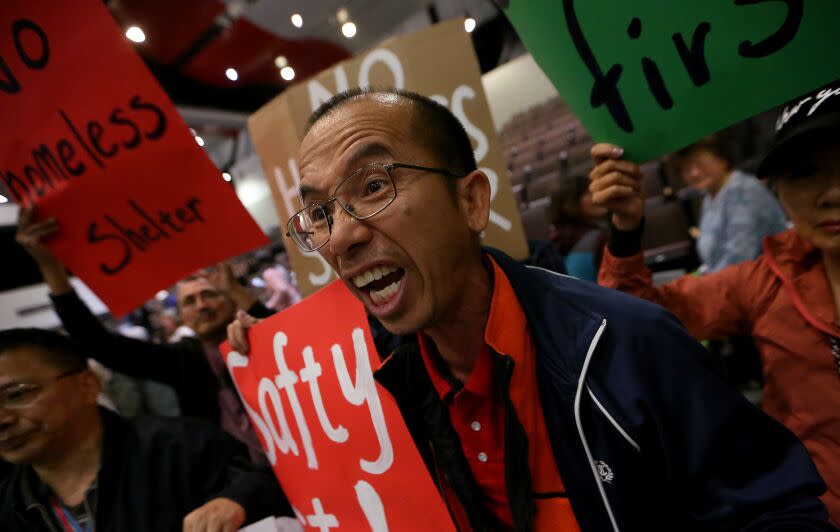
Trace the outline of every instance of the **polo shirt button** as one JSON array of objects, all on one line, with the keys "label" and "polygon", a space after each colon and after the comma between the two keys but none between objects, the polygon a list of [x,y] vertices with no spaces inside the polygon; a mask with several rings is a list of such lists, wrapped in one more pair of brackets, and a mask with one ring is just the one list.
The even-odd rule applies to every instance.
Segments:
[{"label": "polo shirt button", "polygon": [[477,421],[473,421],[470,426],[472,430],[477,432],[480,431],[481,427],[481,424]]},{"label": "polo shirt button", "polygon": [[483,452],[480,452],[478,455],[478,460],[481,462],[487,462],[488,458],[487,454]]}]

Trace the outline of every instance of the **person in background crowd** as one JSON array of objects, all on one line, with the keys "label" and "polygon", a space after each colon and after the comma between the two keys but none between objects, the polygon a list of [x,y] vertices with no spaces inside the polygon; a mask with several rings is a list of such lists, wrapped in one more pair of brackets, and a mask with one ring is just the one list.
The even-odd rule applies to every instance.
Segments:
[{"label": "person in background crowd", "polygon": [[672,159],[672,165],[687,185],[704,193],[697,242],[697,251],[702,263],[701,272],[715,272],[727,266],[756,258],[761,254],[763,237],[784,231],[787,227],[787,220],[775,197],[758,179],[736,168],[731,145],[721,133],[703,139],[677,152]]},{"label": "person in background crowd", "polygon": [[552,221],[549,238],[559,253],[565,257],[565,270],[570,276],[590,281],[596,281],[602,250],[607,239],[607,234],[604,222],[606,210],[593,204],[588,187],[590,182],[586,176],[574,176],[563,182],[561,187],[551,196],[551,217]]},{"label": "person in background crowd", "polygon": [[166,308],[160,315],[160,323],[164,333],[165,337],[167,343],[176,343],[187,337],[195,337],[194,331],[187,326],[182,324],[175,309]]},{"label": "person in background crowd", "polygon": [[300,301],[301,297],[296,287],[292,284],[288,270],[282,265],[277,264],[265,269],[262,276],[271,294],[269,300],[264,304],[269,308],[278,311],[293,305]]},{"label": "person in background crowd", "polygon": [[226,326],[233,320],[237,307],[263,317],[272,313],[235,280],[229,268],[222,264],[207,275],[192,276],[180,282],[176,288],[180,320],[196,333],[196,338],[187,337],[174,344],[156,344],[108,332],[73,290],[65,267],[42,242],[58,232],[58,224],[53,218],[34,223],[32,209],[21,209],[16,238],[35,260],[49,289],[54,307],[65,329],[74,340],[84,347],[89,356],[109,368],[135,378],[159,381],[174,388],[182,415],[202,417],[221,425],[223,429],[247,445],[254,460],[265,462],[265,456],[237,394],[217,346],[225,339]]},{"label": "person in background crowd", "polygon": [[[673,317],[658,306],[589,283],[524,266],[500,252],[480,247],[481,233],[488,225],[491,193],[488,177],[477,169],[470,140],[457,118],[435,101],[407,91],[354,89],[335,96],[312,115],[299,152],[301,210],[288,221],[287,230],[302,250],[319,252],[375,319],[403,343],[381,365],[374,376],[393,395],[419,450],[461,530],[588,530],[833,530],[818,496],[825,488],[805,448],[787,429],[755,408],[710,370],[706,354]],[[234,349],[248,353],[247,329],[256,319],[242,316],[227,328]]]},{"label": "person in background crowd", "polygon": [[11,329],[0,332],[0,457],[13,466],[0,481],[0,529],[8,532],[72,530],[93,530],[108,532],[183,530],[213,532],[238,530],[243,524],[291,510],[271,472],[255,469],[248,461],[246,448],[212,424],[199,420],[156,418],[124,419],[96,405],[99,382],[88,369],[83,352],[62,334],[38,329]]},{"label": "person in background crowd", "polygon": [[[176,416],[180,413],[177,397],[173,389],[169,386],[157,381],[133,378],[123,374],[114,372],[95,361],[91,361],[89,365],[97,371],[106,393],[114,402],[117,412],[126,417],[132,417],[144,414],[166,416]],[[152,340],[149,329],[139,324],[148,321],[145,317],[145,313],[135,311],[121,320],[116,331],[123,336],[139,340],[148,341]],[[108,372],[103,375],[102,369]]]},{"label": "person in background crowd", "polygon": [[613,232],[600,272],[599,283],[657,302],[674,312],[696,338],[719,338],[735,334],[753,335],[763,360],[764,386],[763,409],[804,440],[829,488],[823,498],[835,524],[840,525],[840,336],[840,110],[840,81],[794,102],[783,111],[772,147],[759,168],[759,174],[768,178],[793,223],[794,229],[766,238],[762,257],[703,276],[688,276],[654,289],[639,246],[643,226],[644,202],[638,191],[639,167],[620,159],[620,148],[599,143],[591,150],[597,163],[591,174],[594,201],[612,211]]}]

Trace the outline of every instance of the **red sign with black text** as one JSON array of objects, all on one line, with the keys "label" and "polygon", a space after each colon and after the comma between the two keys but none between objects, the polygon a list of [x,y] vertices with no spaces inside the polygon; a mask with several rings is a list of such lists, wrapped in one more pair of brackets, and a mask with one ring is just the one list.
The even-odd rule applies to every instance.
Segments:
[{"label": "red sign with black text", "polygon": [[223,345],[227,365],[274,471],[304,527],[317,530],[371,530],[375,532],[421,530],[454,531],[454,525],[406,427],[394,398],[372,376],[379,363],[363,305],[338,280],[293,306],[250,329],[251,356],[245,357]]},{"label": "red sign with black text", "polygon": [[5,129],[0,141],[0,182],[9,198],[22,205],[37,205],[37,219],[53,217],[59,221],[59,233],[47,242],[51,250],[107,304],[113,314],[122,315],[193,270],[265,244],[267,239],[196,141],[171,103],[101,1],[3,0],[0,12],[0,111]]}]

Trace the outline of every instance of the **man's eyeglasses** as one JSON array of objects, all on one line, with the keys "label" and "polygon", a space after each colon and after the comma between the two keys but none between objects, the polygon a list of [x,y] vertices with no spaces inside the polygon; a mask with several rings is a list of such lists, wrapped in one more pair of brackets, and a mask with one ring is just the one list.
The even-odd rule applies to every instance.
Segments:
[{"label": "man's eyeglasses", "polygon": [[293,239],[300,249],[306,252],[316,251],[329,241],[335,213],[336,203],[348,214],[358,220],[368,219],[380,213],[392,203],[396,197],[396,186],[392,174],[393,169],[403,168],[436,173],[455,178],[465,177],[449,170],[401,163],[373,163],[357,170],[340,182],[336,188],[334,196],[327,201],[307,206],[292,216],[287,223],[287,235]]},{"label": "man's eyeglasses", "polygon": [[16,383],[0,390],[0,409],[11,410],[18,410],[26,408],[32,405],[38,398],[43,388],[52,383],[87,370],[87,367],[67,371],[51,378],[41,383]]}]

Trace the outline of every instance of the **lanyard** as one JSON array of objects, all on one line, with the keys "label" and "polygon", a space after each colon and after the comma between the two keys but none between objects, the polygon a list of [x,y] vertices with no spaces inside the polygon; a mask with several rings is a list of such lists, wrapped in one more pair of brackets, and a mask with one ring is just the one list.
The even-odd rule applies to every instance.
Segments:
[{"label": "lanyard", "polygon": [[838,375],[840,375],[840,340],[832,336],[829,337],[832,349],[832,353],[835,359],[836,367],[837,367]]},{"label": "lanyard", "polygon": [[64,505],[58,502],[55,498],[51,498],[51,506],[54,513],[60,522],[65,532],[93,532],[92,521],[89,521],[83,530],[81,526],[75,518]]}]

